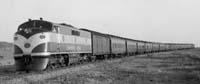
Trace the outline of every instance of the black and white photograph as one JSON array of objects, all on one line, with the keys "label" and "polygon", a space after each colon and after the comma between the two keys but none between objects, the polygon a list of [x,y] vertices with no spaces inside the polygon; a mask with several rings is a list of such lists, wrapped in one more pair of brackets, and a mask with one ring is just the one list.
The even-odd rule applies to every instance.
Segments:
[{"label": "black and white photograph", "polygon": [[200,0],[1,0],[0,5],[0,84],[200,84],[200,4]]}]

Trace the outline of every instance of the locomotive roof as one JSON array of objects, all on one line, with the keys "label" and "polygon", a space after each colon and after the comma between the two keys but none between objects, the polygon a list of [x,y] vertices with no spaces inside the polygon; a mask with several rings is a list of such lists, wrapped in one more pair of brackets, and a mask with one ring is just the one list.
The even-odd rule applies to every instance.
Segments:
[{"label": "locomotive roof", "polygon": [[58,24],[55,23],[53,24],[64,26],[72,28],[77,29],[77,28],[70,24],[62,23],[56,23]]},{"label": "locomotive roof", "polygon": [[40,20],[34,20],[28,19],[30,20],[23,23],[20,25],[18,26],[20,27],[24,26],[31,22],[34,22],[47,23],[52,25],[50,26],[55,25],[60,25],[69,27],[74,28],[76,28],[77,30],[77,28],[70,24],[62,23],[55,23],[43,20],[42,21],[42,17]]},{"label": "locomotive roof", "polygon": [[35,22],[48,23],[52,25],[52,23],[47,21],[41,20],[31,20],[27,21],[23,23],[20,25],[18,26],[21,27],[27,25],[28,23]]},{"label": "locomotive roof", "polygon": [[32,31],[33,33],[32,29],[33,31],[34,29],[34,32],[44,31],[51,31],[52,29],[53,24],[51,22],[40,20],[30,20],[29,18],[29,21],[27,21],[18,26],[18,30],[17,31],[19,32],[29,30],[31,30],[31,33]]}]

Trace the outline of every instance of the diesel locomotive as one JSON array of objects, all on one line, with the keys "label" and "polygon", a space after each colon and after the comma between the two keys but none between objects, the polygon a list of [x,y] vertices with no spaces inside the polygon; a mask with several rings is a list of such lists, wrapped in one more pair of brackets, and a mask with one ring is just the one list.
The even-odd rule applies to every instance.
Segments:
[{"label": "diesel locomotive", "polygon": [[73,63],[88,61],[94,61],[97,59],[104,59],[117,57],[124,56],[131,56],[137,54],[157,52],[173,50],[194,48],[194,44],[188,44],[166,43],[150,42],[144,41],[131,39],[112,35],[102,33],[86,29],[79,29],[71,25],[63,23],[55,23],[43,20],[41,17],[39,20],[33,20],[29,19],[28,21],[23,23],[18,27],[17,31],[14,35],[14,55],[16,70],[44,70],[48,68],[54,68],[58,66],[66,66]]}]

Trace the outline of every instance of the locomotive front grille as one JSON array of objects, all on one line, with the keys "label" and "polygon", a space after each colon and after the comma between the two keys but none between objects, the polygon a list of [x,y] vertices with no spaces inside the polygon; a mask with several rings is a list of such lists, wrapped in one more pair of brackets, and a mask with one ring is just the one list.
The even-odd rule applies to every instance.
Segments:
[{"label": "locomotive front grille", "polygon": [[24,64],[27,65],[31,64],[32,60],[32,59],[31,55],[23,55]]}]

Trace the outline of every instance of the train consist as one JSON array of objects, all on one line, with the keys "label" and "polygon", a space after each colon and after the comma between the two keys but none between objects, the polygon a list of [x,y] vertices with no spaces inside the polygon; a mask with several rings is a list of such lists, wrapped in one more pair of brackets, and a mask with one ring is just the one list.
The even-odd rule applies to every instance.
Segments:
[{"label": "train consist", "polygon": [[33,20],[29,19],[28,21],[24,23],[19,26],[17,31],[14,36],[14,55],[16,70],[44,70],[48,68],[54,68],[58,66],[66,66],[73,63],[88,61],[94,61],[97,59],[105,59],[118,57],[125,56],[132,56],[136,54],[150,53],[155,52],[167,51],[183,49],[187,49],[194,48],[194,44],[187,44],[167,43],[149,42],[145,41],[135,40],[117,36],[102,33],[86,29],[78,29],[70,25],[62,23],[61,24],[49,22],[50,21],[44,21],[41,17],[40,20]]}]

